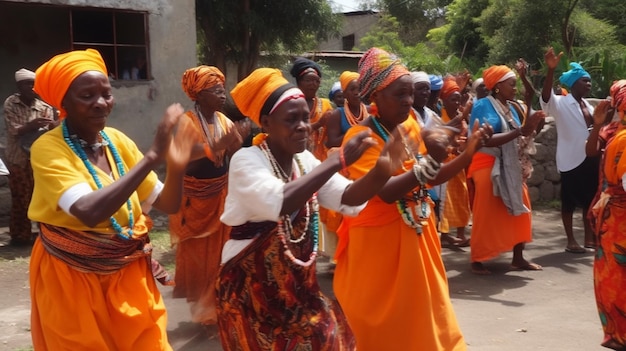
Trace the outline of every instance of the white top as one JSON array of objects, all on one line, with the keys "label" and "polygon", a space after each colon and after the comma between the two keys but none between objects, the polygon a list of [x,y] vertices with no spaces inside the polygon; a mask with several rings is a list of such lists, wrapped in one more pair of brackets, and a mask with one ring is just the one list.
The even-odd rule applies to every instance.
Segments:
[{"label": "white top", "polygon": [[[543,97],[539,99],[542,108],[549,116],[553,116],[555,120],[557,131],[557,142],[556,161],[557,167],[560,172],[564,172],[569,171],[579,166],[586,159],[585,146],[589,132],[579,104],[571,94],[564,96],[556,95],[551,91],[551,96],[548,102],[543,101]],[[594,110],[593,106],[584,99],[583,100],[590,114],[593,115]]]},{"label": "white top", "polygon": [[[242,225],[247,222],[278,221],[283,202],[285,183],[274,175],[269,161],[258,146],[241,149],[234,154],[229,165],[228,193],[225,202],[224,211],[220,218],[222,222],[230,226]],[[356,216],[365,207],[367,203],[357,206],[348,206],[341,203],[343,193],[351,181],[336,173],[318,190],[318,199],[320,206],[350,216]],[[231,240],[225,244],[222,257],[222,264],[233,257],[251,243],[253,239],[245,240]],[[321,163],[308,151],[297,154],[307,173]],[[299,172],[298,168],[294,163],[294,171]]]},{"label": "white top", "polygon": [[[259,147],[255,146],[241,149],[234,154],[230,162],[229,169],[228,191],[225,203],[224,211],[220,219],[224,223],[230,226],[242,225],[247,222],[278,221],[283,201],[285,183],[274,175],[270,163]],[[356,216],[365,207],[366,203],[359,206],[348,206],[341,204],[341,199],[346,188],[352,182],[339,174],[334,174],[318,192],[318,201],[321,206],[349,216]],[[297,155],[307,173],[321,163],[308,150]],[[299,172],[298,168],[294,163],[294,171]]]}]

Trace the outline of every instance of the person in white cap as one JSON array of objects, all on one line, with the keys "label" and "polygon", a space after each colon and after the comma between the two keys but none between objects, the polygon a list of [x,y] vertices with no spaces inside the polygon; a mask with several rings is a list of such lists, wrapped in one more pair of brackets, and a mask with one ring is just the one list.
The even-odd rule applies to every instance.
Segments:
[{"label": "person in white cap", "polygon": [[33,189],[33,177],[29,157],[28,149],[34,138],[42,132],[55,126],[55,110],[49,105],[41,100],[33,91],[35,73],[26,69],[21,69],[14,73],[18,92],[8,97],[4,103],[5,121],[7,132],[7,140],[5,156],[6,165],[9,171],[9,187],[11,191],[12,203],[9,227],[12,245],[26,245],[32,242],[31,222],[28,217],[27,213]]}]

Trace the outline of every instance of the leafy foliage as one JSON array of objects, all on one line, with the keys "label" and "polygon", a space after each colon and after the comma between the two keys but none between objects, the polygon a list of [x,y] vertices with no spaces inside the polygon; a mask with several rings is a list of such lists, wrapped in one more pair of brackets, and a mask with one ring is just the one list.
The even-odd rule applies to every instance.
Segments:
[{"label": "leafy foliage", "polygon": [[233,1],[211,0],[196,0],[196,16],[203,49],[201,58],[206,63],[215,65],[225,71],[227,60],[238,63],[238,78],[243,78],[256,67],[261,50],[281,46],[288,50],[300,51],[304,47],[314,48],[316,41],[325,40],[332,36],[338,35],[341,22],[341,15],[332,13],[332,9],[326,0],[249,0]]}]

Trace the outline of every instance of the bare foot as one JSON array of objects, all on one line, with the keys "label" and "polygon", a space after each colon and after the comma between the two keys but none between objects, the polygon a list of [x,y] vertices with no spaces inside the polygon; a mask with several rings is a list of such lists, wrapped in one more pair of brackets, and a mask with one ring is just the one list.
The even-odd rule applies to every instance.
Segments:
[{"label": "bare foot", "polygon": [[472,273],[479,275],[490,275],[491,273],[492,272],[485,268],[481,262],[473,262],[472,261],[471,266]]}]

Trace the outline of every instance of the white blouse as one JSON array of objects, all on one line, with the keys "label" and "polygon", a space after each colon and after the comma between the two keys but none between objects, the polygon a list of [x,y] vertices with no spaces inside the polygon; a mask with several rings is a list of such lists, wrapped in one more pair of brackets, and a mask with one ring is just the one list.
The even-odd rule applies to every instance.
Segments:
[{"label": "white blouse", "polygon": [[[284,198],[284,182],[275,176],[269,161],[260,148],[255,146],[241,149],[234,154],[230,162],[229,169],[228,190],[223,213],[220,218],[222,222],[230,226],[242,225],[247,222],[278,221]],[[348,206],[341,203],[343,193],[351,181],[336,173],[318,190],[318,199],[320,206],[350,216],[354,217],[365,207],[367,203],[356,206]],[[240,240],[231,240],[225,244],[222,257],[222,264],[246,247],[254,239]],[[307,174],[321,162],[308,151],[296,154]],[[294,171],[299,172],[298,166],[294,164]]]}]

